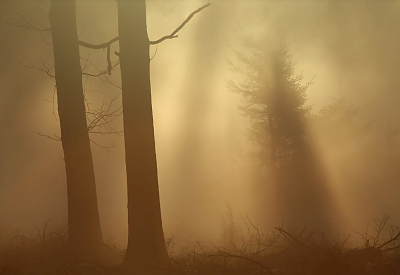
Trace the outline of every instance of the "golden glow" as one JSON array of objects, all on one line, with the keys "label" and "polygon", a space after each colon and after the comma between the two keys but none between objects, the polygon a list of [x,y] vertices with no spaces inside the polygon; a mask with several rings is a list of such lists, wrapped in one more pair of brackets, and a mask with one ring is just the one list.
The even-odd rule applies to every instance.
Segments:
[{"label": "golden glow", "polygon": [[[315,77],[308,91],[308,101],[315,113],[344,95],[348,110],[358,109],[352,124],[340,123],[338,129],[323,129],[313,122],[308,127],[313,136],[319,157],[329,177],[328,189],[338,210],[340,222],[334,225],[347,231],[362,230],[369,220],[381,217],[389,212],[395,217],[400,215],[398,169],[400,164],[398,138],[394,131],[399,127],[398,120],[400,107],[399,88],[398,35],[400,8],[399,1],[382,2],[364,1],[230,1],[218,0],[199,14],[180,31],[179,37],[151,47],[151,54],[157,53],[151,63],[151,77],[162,214],[166,237],[173,235],[178,245],[191,246],[196,240],[209,241],[221,241],[223,218],[229,208],[238,217],[247,215],[261,230],[268,230],[282,223],[274,186],[267,182],[261,189],[257,183],[253,160],[249,153],[252,147],[245,134],[250,122],[240,113],[241,97],[228,90],[225,80],[238,80],[244,77],[229,70],[228,60],[235,62],[233,51],[242,51],[238,37],[249,34],[257,36],[260,31],[285,32],[297,73],[303,72],[305,83]],[[35,134],[58,135],[58,123],[53,116],[53,82],[40,72],[19,66],[16,60],[5,70],[8,76],[0,79],[0,95],[7,94],[0,104],[0,126],[8,131],[0,130],[0,154],[0,215],[10,231],[18,229],[28,231],[50,219],[61,224],[66,220],[66,189],[63,168],[61,144]],[[127,223],[125,166],[122,135],[91,135],[92,140],[103,146],[114,146],[107,150],[92,143],[100,212],[105,240],[124,246],[126,242]],[[111,39],[118,34],[115,1],[78,1],[78,31],[81,40],[93,43],[100,43]],[[170,1],[148,0],[148,29],[150,40],[171,33],[193,10],[203,5],[204,1]],[[18,58],[24,55],[39,66],[41,56],[51,64],[51,49],[37,36],[18,29],[7,34],[16,42],[25,44],[12,53]],[[86,96],[92,107],[97,108],[113,99],[115,109],[121,104],[119,89],[98,79],[84,77]],[[83,49],[80,54],[101,69],[106,69],[106,52]],[[122,129],[122,118],[118,117],[112,124],[118,130]],[[109,79],[119,85],[117,68]],[[332,134],[342,130],[340,140],[332,140]],[[88,63],[87,72],[98,73],[94,67]],[[4,101],[10,101],[16,107],[6,109]],[[111,52],[118,51],[118,44],[114,44]]]}]

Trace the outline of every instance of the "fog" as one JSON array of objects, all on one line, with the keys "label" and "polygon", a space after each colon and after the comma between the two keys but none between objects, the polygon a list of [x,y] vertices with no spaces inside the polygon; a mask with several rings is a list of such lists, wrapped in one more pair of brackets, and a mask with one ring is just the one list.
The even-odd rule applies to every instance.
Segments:
[{"label": "fog", "polygon": [[[319,123],[318,118],[310,119],[305,127],[312,137],[312,145],[318,164],[325,173],[327,185],[313,193],[305,191],[301,201],[322,200],[332,215],[324,226],[345,232],[364,231],[371,220],[390,214],[392,224],[398,224],[400,215],[399,153],[400,71],[400,1],[243,1],[213,0],[211,6],[199,13],[178,33],[179,37],[151,46],[151,78],[162,217],[165,237],[173,237],[178,246],[190,247],[198,240],[205,243],[223,241],[227,223],[233,222],[240,226],[246,216],[261,230],[266,231],[282,224],[313,229],[314,224],[308,224],[309,209],[296,205],[297,222],[283,211],[302,190],[285,199],[286,193],[277,192],[274,184],[267,181],[261,182],[248,130],[252,123],[240,108],[244,103],[243,97],[228,88],[227,81],[241,82],[246,77],[231,70],[229,63],[241,65],[234,52],[248,53],[248,49],[241,43],[242,38],[259,36],[266,33],[271,46],[283,33],[295,66],[295,73],[303,75],[302,83],[313,82],[307,90],[307,105],[312,106],[312,112],[316,118],[321,109],[344,98],[344,111],[355,112],[352,121],[344,120],[336,124]],[[66,183],[61,142],[49,139],[60,134],[53,79],[44,72],[30,67],[51,68],[53,64],[51,34],[17,26],[21,21],[21,16],[39,28],[48,28],[49,1],[9,1],[0,2],[1,25],[0,65],[0,236],[5,239],[18,233],[29,233],[43,226],[48,219],[52,228],[61,228],[67,225]],[[100,215],[105,241],[125,247],[127,238],[127,207],[124,147],[122,134],[92,134],[91,137]],[[95,45],[117,37],[117,13],[115,1],[77,0],[78,39]],[[172,32],[193,11],[208,2],[203,1],[149,0],[147,4],[147,26],[150,40],[155,40]],[[113,110],[121,106],[119,66],[110,75],[97,78],[83,75],[85,95],[91,109],[96,109],[111,102]],[[81,48],[82,66],[87,73],[95,74],[107,68],[106,51]],[[108,127],[115,131],[122,131],[122,117],[118,116]],[[118,43],[112,46],[111,52],[118,51]],[[112,55],[113,64],[118,56]]]}]

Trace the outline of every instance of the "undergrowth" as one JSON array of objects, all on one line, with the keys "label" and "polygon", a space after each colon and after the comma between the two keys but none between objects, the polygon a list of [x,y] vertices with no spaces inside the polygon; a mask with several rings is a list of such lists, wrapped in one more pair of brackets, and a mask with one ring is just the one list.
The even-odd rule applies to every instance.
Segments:
[{"label": "undergrowth", "polygon": [[[400,274],[400,232],[399,228],[388,225],[389,217],[375,220],[372,227],[367,229],[365,233],[355,232],[360,238],[360,243],[356,246],[348,244],[349,236],[336,241],[328,232],[309,232],[305,229],[301,230],[288,230],[282,227],[277,227],[267,234],[261,233],[248,217],[243,217],[246,225],[243,231],[231,229],[223,245],[202,244],[198,241],[193,249],[185,252],[170,254],[171,264],[163,274],[259,274],[292,275],[388,275]],[[78,259],[68,250],[66,229],[48,231],[46,222],[44,228],[29,236],[21,235],[16,236],[0,246],[0,274],[89,274],[119,274],[118,267],[124,257],[124,251],[105,245],[98,249],[98,259],[90,261]],[[174,248],[173,237],[165,241],[170,252]]]},{"label": "undergrowth", "polygon": [[35,234],[26,235],[20,234],[13,237],[6,243],[1,244],[0,249],[0,274],[11,274],[15,275],[24,274],[41,274],[45,275],[50,274],[108,274],[112,267],[121,261],[123,252],[107,245],[102,245],[97,249],[98,253],[96,260],[83,260],[79,258],[69,249],[67,244],[68,236],[65,228],[56,230],[48,230],[49,222],[46,222],[43,229],[37,229]]}]

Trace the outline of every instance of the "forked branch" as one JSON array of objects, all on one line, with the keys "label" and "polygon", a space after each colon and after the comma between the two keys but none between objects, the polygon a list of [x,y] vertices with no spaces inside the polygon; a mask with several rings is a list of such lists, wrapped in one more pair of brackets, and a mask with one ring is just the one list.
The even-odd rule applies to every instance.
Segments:
[{"label": "forked branch", "polygon": [[[160,38],[160,39],[153,41],[149,41],[150,46],[151,45],[156,45],[168,39],[172,39],[178,37],[176,34],[193,18],[193,16],[200,12],[211,5],[211,3],[209,3],[205,5],[192,12],[174,31],[170,34]],[[119,36],[118,36],[105,43],[97,44],[93,44],[78,40],[78,42],[80,46],[92,49],[103,49],[107,48],[107,55],[108,73],[111,74],[111,68],[112,70],[110,52],[111,45],[115,42],[119,41]],[[119,52],[115,52],[116,55],[119,56]]]},{"label": "forked branch", "polygon": [[17,27],[31,29],[42,32],[46,32],[51,30],[51,28],[40,28],[36,26],[25,18],[25,17],[14,10],[12,6],[10,9],[10,10],[13,14],[19,18],[20,20],[21,21],[17,22],[10,21],[4,18],[4,20],[8,23]]}]

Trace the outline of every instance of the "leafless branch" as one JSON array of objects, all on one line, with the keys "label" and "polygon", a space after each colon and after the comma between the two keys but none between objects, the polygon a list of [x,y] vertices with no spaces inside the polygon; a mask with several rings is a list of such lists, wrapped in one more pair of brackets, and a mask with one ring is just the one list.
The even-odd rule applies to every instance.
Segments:
[{"label": "leafless branch", "polygon": [[88,60],[90,59],[86,59],[81,57],[82,60],[86,61],[86,63],[83,68],[84,71],[85,70],[88,63],[89,64],[96,68],[97,71],[98,69],[98,73],[93,74],[93,73],[82,72],[82,76],[83,75],[91,77],[98,77],[106,75],[106,74],[111,75],[111,70],[117,67],[120,63],[119,61],[117,62],[113,65],[111,65],[111,60],[110,63],[108,65],[108,69],[106,70],[102,70],[99,68],[93,63]]},{"label": "leafless branch", "polygon": [[[93,44],[78,40],[78,42],[80,46],[92,49],[107,49],[107,59],[108,67],[107,71],[111,76],[111,67],[112,69],[110,53],[111,51],[111,45],[115,42],[119,41],[119,36],[116,36],[116,37],[112,39],[107,42],[99,44]],[[156,45],[164,41],[164,40],[171,39],[178,37],[176,34],[193,18],[193,16],[211,5],[211,3],[209,3],[205,5],[192,12],[170,35],[167,35],[157,40],[153,41],[149,41],[150,46],[151,45]],[[115,55],[119,56],[119,52],[115,52],[114,51]],[[152,60],[155,57],[153,56]]]},{"label": "leafless branch", "polygon": [[55,78],[55,75],[52,74],[53,69],[54,71],[54,66],[48,68],[46,63],[42,58],[41,63],[42,61],[42,67],[37,67],[39,66],[33,65],[33,63],[27,58],[25,58],[28,63],[29,64],[24,64],[20,59],[19,61],[24,67],[38,70],[45,73],[50,77],[53,79]]},{"label": "leafless branch", "polygon": [[[87,127],[89,133],[106,134],[120,134],[122,131],[117,131],[113,128],[109,126],[109,123],[113,121],[122,114],[122,105],[116,109],[112,111],[112,106],[115,100],[116,99],[112,99],[108,105],[104,104],[97,110],[93,111],[88,108],[87,113],[89,123]],[[90,119],[89,116],[93,117],[93,119]],[[98,128],[98,130],[94,131],[95,128]],[[105,127],[106,131],[103,130]]]},{"label": "leafless branch", "polygon": [[57,122],[57,117],[55,109],[56,109],[55,106],[56,99],[57,93],[57,88],[55,84],[53,88],[52,104],[52,115],[50,116],[53,116]]},{"label": "leafless branch", "polygon": [[108,149],[115,147],[115,145],[109,146],[104,146],[97,143],[91,139],[90,140],[91,142],[99,147],[107,150],[108,152]]},{"label": "leafless branch", "polygon": [[46,244],[46,230],[48,226],[49,222],[50,224],[50,219],[46,221],[44,227],[42,231],[37,227],[36,228],[36,229],[38,233],[38,240],[41,244],[42,248],[44,248]]},{"label": "leafless branch", "polygon": [[119,36],[116,37],[107,42],[99,44],[92,44],[78,40],[79,45],[87,48],[94,49],[103,49],[109,47],[115,42],[119,40]]},{"label": "leafless branch", "polygon": [[179,26],[169,35],[163,37],[155,41],[150,41],[150,43],[151,45],[158,44],[162,42],[167,39],[170,39],[178,37],[176,34],[191,20],[194,15],[200,12],[211,5],[211,3],[209,3],[205,5],[192,12],[187,18],[187,19],[182,22],[180,26]]},{"label": "leafless branch", "polygon": [[118,135],[122,135],[123,133],[123,131],[115,131],[109,132],[99,131],[95,131],[91,130],[90,133],[90,134],[94,134],[109,135],[114,134]]},{"label": "leafless branch", "polygon": [[107,65],[108,74],[111,75],[112,66],[110,54],[110,47],[107,47],[107,61],[108,67]]},{"label": "leafless branch", "polygon": [[52,140],[57,141],[61,141],[61,138],[54,134],[54,137],[48,135],[42,134],[38,132],[37,133],[37,134],[43,137],[46,137]]},{"label": "leafless branch", "polygon": [[[82,57],[80,58],[86,62],[84,66],[83,65],[83,70],[86,69],[87,65],[89,64],[95,68],[98,72],[99,73],[90,73],[82,72],[82,76],[83,75],[90,77],[103,77],[101,78],[103,82],[111,84],[112,86],[116,88],[121,89],[121,87],[108,78],[107,75],[110,71],[110,70],[102,70],[87,58],[86,59]],[[111,70],[115,68],[121,63],[118,60],[111,68]]]},{"label": "leafless branch", "polygon": [[152,61],[156,55],[158,50],[158,45],[157,43],[155,51],[153,55],[150,59],[150,61]]},{"label": "leafless branch", "polygon": [[376,232],[375,237],[373,237],[373,246],[374,248],[377,244],[382,233],[386,226],[388,221],[389,221],[389,215],[385,215],[382,219],[376,219],[375,222],[375,232]]},{"label": "leafless branch", "polygon": [[295,237],[291,234],[282,228],[275,227],[275,229],[279,231],[282,235],[283,236],[288,240],[293,243],[295,243],[299,245],[300,247],[304,247],[312,251],[316,251],[316,249],[312,247],[311,247],[305,243],[300,241],[299,238],[305,231],[305,229],[303,229],[301,233],[300,233],[298,237]]},{"label": "leafless branch", "polygon": [[270,274],[274,275],[275,273],[273,272],[268,268],[260,262],[251,258],[240,255],[231,254],[227,252],[223,251],[219,251],[218,253],[209,255],[211,257],[226,257],[242,259],[253,263],[259,266]]},{"label": "leafless branch", "polygon": [[51,30],[51,28],[39,28],[30,22],[23,16],[14,10],[12,6],[10,9],[10,11],[20,19],[20,22],[16,23],[11,21],[5,20],[8,23],[15,26],[24,28],[31,29],[42,32],[46,32]]},{"label": "leafless branch", "polygon": [[389,240],[378,246],[376,247],[379,249],[380,249],[389,244],[397,240],[400,236],[400,232],[399,232],[394,236],[396,237],[394,237]]},{"label": "leafless branch", "polygon": [[108,74],[111,75],[111,69],[117,65],[112,66],[111,59],[111,53],[110,55],[111,49],[111,45],[115,42],[119,40],[119,36],[117,36],[109,41],[101,44],[92,44],[78,40],[78,44],[81,46],[92,49],[102,49],[106,48],[107,50],[107,65],[108,63],[107,70]]}]

